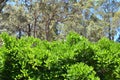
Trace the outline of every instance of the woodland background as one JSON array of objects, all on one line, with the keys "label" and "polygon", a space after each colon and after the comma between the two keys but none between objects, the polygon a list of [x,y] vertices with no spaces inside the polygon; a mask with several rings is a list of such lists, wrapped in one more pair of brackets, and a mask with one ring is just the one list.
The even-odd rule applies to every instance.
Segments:
[{"label": "woodland background", "polygon": [[19,39],[22,35],[27,36],[33,36],[42,39],[50,41],[54,40],[63,39],[65,38],[67,34],[71,31],[74,31],[83,36],[87,38],[91,41],[97,41],[103,37],[106,37],[110,39],[110,40],[114,40],[119,41],[120,36],[119,38],[120,14],[120,0],[1,0],[1,4],[0,23],[0,32],[7,32],[11,35],[14,35],[18,37]]}]

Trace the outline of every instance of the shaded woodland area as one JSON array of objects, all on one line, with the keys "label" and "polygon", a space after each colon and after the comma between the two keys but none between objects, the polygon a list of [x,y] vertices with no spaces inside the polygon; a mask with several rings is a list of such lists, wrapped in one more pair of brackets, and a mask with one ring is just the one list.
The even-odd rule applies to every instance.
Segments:
[{"label": "shaded woodland area", "polygon": [[64,39],[67,34],[71,31],[74,31],[81,35],[85,36],[87,38],[91,41],[97,41],[103,37],[107,37],[111,40],[114,40],[114,36],[118,33],[116,31],[117,29],[120,25],[120,11],[119,9],[120,5],[120,1],[118,0],[1,0],[1,5],[0,9],[1,13],[0,14],[0,26],[1,32],[4,31],[8,32],[9,34],[17,36],[19,39],[22,35],[27,36],[33,36],[42,39],[50,41],[53,40]]}]

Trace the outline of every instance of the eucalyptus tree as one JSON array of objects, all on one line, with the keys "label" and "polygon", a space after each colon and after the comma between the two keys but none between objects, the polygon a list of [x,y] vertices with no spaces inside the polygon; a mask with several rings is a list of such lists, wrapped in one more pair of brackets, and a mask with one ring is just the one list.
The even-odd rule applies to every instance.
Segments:
[{"label": "eucalyptus tree", "polygon": [[114,41],[120,42],[120,11],[116,12],[114,15],[113,20],[114,24],[113,22],[114,27],[116,27],[116,33],[114,37]]},{"label": "eucalyptus tree", "polygon": [[69,16],[69,20],[67,20],[68,23],[65,22],[67,27],[68,27],[67,29],[68,31],[73,30],[86,37],[90,39],[91,40],[96,41],[100,39],[103,35],[102,34],[102,27],[99,26],[103,25],[103,21],[98,18],[96,13],[95,10],[96,9],[100,6],[98,5],[96,5],[96,0],[78,0],[74,1],[76,0],[71,0],[71,1],[68,5],[70,12],[71,13],[73,13]]},{"label": "eucalyptus tree", "polygon": [[[101,2],[99,6],[100,6],[99,9],[98,13],[100,14],[102,18],[106,23],[105,30],[104,28],[105,34],[106,35],[107,35],[110,40],[113,40],[114,35],[115,31],[115,25],[113,25],[115,20],[114,21],[115,15],[115,14],[119,9],[120,5],[120,1],[116,0],[105,0],[101,1]],[[117,27],[117,26],[116,25],[116,27]]]},{"label": "eucalyptus tree", "polygon": [[16,0],[15,4],[16,3],[15,5],[8,4],[4,7],[4,11],[2,13],[2,17],[1,21],[2,19],[1,26],[2,27],[6,29],[7,29],[8,32],[13,35],[15,34],[19,34],[16,36],[20,36],[18,37],[20,38],[22,34],[22,30],[25,30],[23,28],[25,25],[27,21],[26,16],[25,18],[25,13],[24,9],[22,5],[20,7],[18,3],[17,5],[18,2]]},{"label": "eucalyptus tree", "polygon": [[10,1],[8,0],[0,0],[0,13],[4,7],[5,6],[7,1]]}]

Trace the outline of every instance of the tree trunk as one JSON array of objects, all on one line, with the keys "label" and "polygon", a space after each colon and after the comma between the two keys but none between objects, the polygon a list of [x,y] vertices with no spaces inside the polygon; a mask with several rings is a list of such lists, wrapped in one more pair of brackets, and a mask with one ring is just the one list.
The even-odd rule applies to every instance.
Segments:
[{"label": "tree trunk", "polygon": [[87,30],[85,25],[84,28],[84,36],[87,37]]},{"label": "tree trunk", "polygon": [[22,35],[22,32],[20,27],[19,26],[18,33],[18,39],[20,39]]},{"label": "tree trunk", "polygon": [[31,36],[31,26],[32,25],[28,24],[28,36]]},{"label": "tree trunk", "polygon": [[6,2],[9,0],[0,0],[0,13],[6,4]]},{"label": "tree trunk", "polygon": [[[86,26],[87,28],[86,23],[85,21],[82,21],[82,24],[84,28],[83,34],[84,32],[83,36],[84,34],[84,37],[87,37],[87,30]],[[84,19],[83,18],[83,20],[84,20]]]},{"label": "tree trunk", "polygon": [[108,31],[109,31],[108,36],[109,40],[111,40],[111,26],[109,22],[109,26]]},{"label": "tree trunk", "polygon": [[37,18],[36,11],[35,9],[34,18],[35,18],[34,25],[34,34],[33,35],[35,39],[36,36],[36,30]]},{"label": "tree trunk", "polygon": [[49,35],[50,37],[49,30],[49,23],[50,22],[46,23],[45,30],[46,36],[46,40],[50,41],[49,40]]}]

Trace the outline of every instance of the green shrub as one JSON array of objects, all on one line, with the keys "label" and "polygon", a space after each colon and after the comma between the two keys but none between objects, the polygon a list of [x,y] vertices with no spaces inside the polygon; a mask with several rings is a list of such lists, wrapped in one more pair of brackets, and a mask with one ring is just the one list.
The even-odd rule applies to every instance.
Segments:
[{"label": "green shrub", "polygon": [[95,76],[96,73],[93,69],[93,67],[91,67],[83,63],[79,63],[75,64],[69,67],[69,69],[67,71],[68,74],[67,75],[68,80],[101,80],[99,78]]},{"label": "green shrub", "polygon": [[0,45],[0,80],[70,80],[68,79],[75,80],[79,79],[82,80],[119,80],[120,78],[120,69],[119,71],[120,65],[120,43],[117,43],[109,40],[105,38],[102,39],[97,42],[93,43],[89,41],[85,38],[75,33],[70,33],[66,38],[66,40],[62,41],[52,41],[50,42],[31,37],[23,37],[20,39],[16,39],[16,38],[4,33],[0,35],[0,39],[2,39],[3,43],[1,47]]}]

